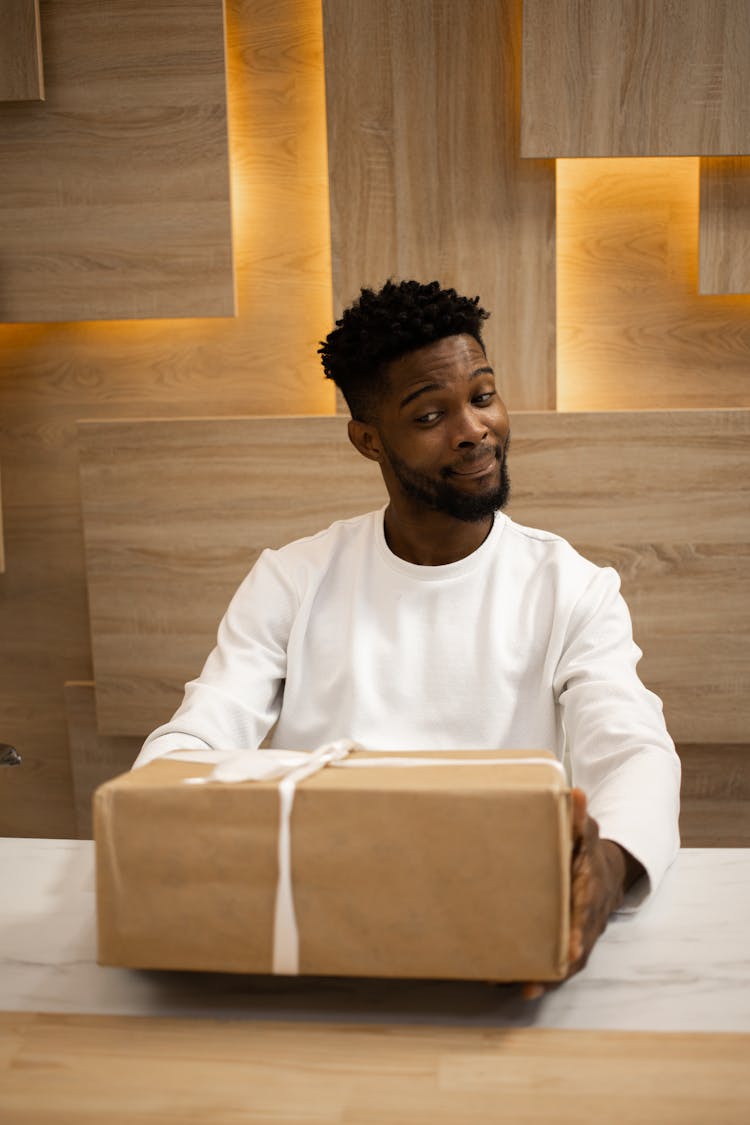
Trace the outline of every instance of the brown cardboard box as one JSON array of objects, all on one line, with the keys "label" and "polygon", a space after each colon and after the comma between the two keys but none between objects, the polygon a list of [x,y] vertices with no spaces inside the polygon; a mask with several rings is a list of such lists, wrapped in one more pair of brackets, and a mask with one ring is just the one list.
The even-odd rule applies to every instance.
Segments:
[{"label": "brown cardboard box", "polygon": [[[489,764],[325,769],[298,785],[291,818],[293,888],[300,942],[301,974],[493,980],[557,980],[565,975],[568,934],[570,843],[570,793],[552,755],[465,751],[412,756],[487,759]],[[147,968],[262,973],[271,972],[279,816],[278,782],[184,784],[184,779],[208,775],[211,766],[161,759],[102,785],[95,794],[99,960],[103,964]],[[493,759],[549,756],[551,764],[492,765]]]}]

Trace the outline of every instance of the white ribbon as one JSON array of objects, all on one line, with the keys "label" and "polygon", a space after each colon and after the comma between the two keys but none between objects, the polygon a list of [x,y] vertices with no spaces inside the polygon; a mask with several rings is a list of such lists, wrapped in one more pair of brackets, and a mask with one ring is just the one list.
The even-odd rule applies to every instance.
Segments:
[{"label": "white ribbon", "polygon": [[174,751],[164,756],[174,760],[215,763],[210,775],[183,779],[185,784],[230,783],[279,779],[280,815],[278,846],[278,872],[275,902],[272,965],[273,974],[295,975],[299,974],[299,937],[294,902],[291,863],[291,815],[297,783],[330,765],[351,768],[382,766],[408,768],[423,766],[469,765],[474,766],[517,765],[543,765],[555,767],[565,780],[565,769],[555,757],[453,758],[446,755],[435,757],[405,757],[382,751],[375,757],[347,759],[351,751],[364,749],[359,745],[346,739],[324,744],[312,753],[274,749],[218,752],[208,750]]},{"label": "white ribbon", "polygon": [[230,783],[279,779],[280,815],[277,851],[278,870],[274,917],[272,969],[274,974],[298,975],[299,971],[299,936],[294,903],[291,863],[291,816],[297,784],[330,764],[340,763],[352,750],[361,748],[349,740],[340,740],[322,746],[311,753],[280,750],[251,750],[219,754],[207,751],[175,751],[166,756],[175,760],[212,761],[216,763],[209,776],[184,779],[189,784],[220,782]]}]

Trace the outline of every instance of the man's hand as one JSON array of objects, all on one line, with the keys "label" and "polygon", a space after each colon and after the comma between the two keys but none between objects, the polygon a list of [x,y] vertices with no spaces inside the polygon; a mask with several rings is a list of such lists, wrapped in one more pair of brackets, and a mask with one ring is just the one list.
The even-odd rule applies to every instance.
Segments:
[{"label": "man's hand", "polygon": [[638,876],[640,865],[614,841],[600,839],[597,822],[587,814],[585,793],[578,789],[572,789],[572,823],[573,845],[571,879],[571,900],[569,960],[568,977],[583,969],[596,941],[606,927],[610,914],[622,905],[625,891]]},{"label": "man's hand", "polygon": [[[578,789],[572,789],[572,826],[573,846],[571,872],[570,934],[567,979],[583,968],[596,941],[606,927],[610,914],[622,904],[625,892],[644,871],[640,863],[613,841],[600,839],[597,822],[587,814],[585,793]],[[539,997],[544,991],[544,985],[530,983],[523,986],[523,997],[530,999]]]}]

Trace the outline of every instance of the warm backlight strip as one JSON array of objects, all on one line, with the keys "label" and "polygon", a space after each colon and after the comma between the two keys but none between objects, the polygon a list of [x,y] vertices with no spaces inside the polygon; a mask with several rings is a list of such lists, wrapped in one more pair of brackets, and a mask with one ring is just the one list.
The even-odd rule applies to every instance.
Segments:
[{"label": "warm backlight strip", "polygon": [[750,296],[699,296],[698,282],[699,158],[561,159],[557,163],[557,404],[563,411],[749,407],[748,349],[750,345]]},{"label": "warm backlight strip", "polygon": [[54,364],[77,400],[77,417],[101,412],[101,398],[116,416],[123,401],[130,411],[145,415],[173,407],[174,413],[334,413],[334,388],[323,376],[316,352],[319,338],[332,324],[331,274],[321,0],[299,0],[274,6],[253,0],[245,5],[227,5],[227,92],[234,262],[238,314],[233,317],[195,317],[0,324],[0,374],[29,382]]}]

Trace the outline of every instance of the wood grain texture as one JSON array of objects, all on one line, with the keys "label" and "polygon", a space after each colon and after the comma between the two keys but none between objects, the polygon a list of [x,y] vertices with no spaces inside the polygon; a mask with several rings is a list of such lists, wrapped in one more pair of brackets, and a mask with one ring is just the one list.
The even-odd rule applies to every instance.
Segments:
[{"label": "wood grain texture", "polygon": [[2,574],[5,568],[5,553],[3,529],[2,502],[2,481],[0,475],[0,574]]},{"label": "wood grain texture", "polygon": [[4,478],[5,499],[6,571],[0,578],[0,731],[0,740],[13,744],[22,756],[22,767],[4,771],[0,791],[0,835],[25,835],[29,827],[40,835],[71,837],[75,835],[62,684],[74,668],[83,677],[91,678],[90,642],[88,637],[86,590],[83,578],[83,551],[80,506],[47,495],[36,495],[27,507],[16,507],[14,466],[10,460]]},{"label": "wood grain texture", "polygon": [[523,157],[571,157],[733,155],[750,152],[750,7],[745,0],[680,0],[679,4],[645,0],[524,0],[522,135]]},{"label": "wood grain texture", "polygon": [[390,1025],[234,1021],[0,1013],[0,1112],[15,1125],[46,1125],[142,1122],[182,1125],[186,1120],[224,1125],[242,1120],[351,1125],[391,1122],[399,1124],[513,1122],[578,1124],[585,1105],[585,1118],[620,1125],[641,1125],[645,1121],[679,1122],[683,1125],[745,1125],[750,1098],[749,1035],[740,1033],[658,1033]]},{"label": "wood grain texture", "polygon": [[750,749],[747,744],[684,744],[677,747],[682,766],[680,833],[683,847],[750,847]]},{"label": "wood grain texture", "polygon": [[141,745],[141,739],[100,736],[97,730],[95,704],[95,684],[90,682],[68,682],[64,686],[70,756],[70,762],[78,839],[92,839],[92,795],[98,786],[131,768]]},{"label": "wood grain texture", "polygon": [[45,95],[42,59],[42,48],[39,11],[39,0],[0,0],[0,102],[43,100]]},{"label": "wood grain texture", "polygon": [[[68,680],[92,680],[92,672],[79,491],[76,422],[78,418],[226,414],[331,413],[333,389],[323,378],[316,353],[317,341],[331,326],[330,263],[320,0],[232,0],[227,6],[228,97],[231,121],[234,228],[240,314],[235,318],[16,325],[0,325],[0,437],[6,565],[0,584],[0,738],[18,746],[24,765],[0,778],[0,835],[70,837],[76,835],[63,685]],[[123,52],[129,44],[126,27],[117,38]]]},{"label": "wood grain texture", "polygon": [[[750,847],[750,801],[746,799],[682,797],[681,802],[679,824],[682,846],[694,848],[743,848]],[[750,757],[750,753],[747,746],[742,748],[746,757]]]},{"label": "wood grain texture", "polygon": [[49,0],[44,7],[46,102],[38,105],[0,105],[0,320],[29,322],[151,317],[232,316],[235,310],[231,233],[223,11],[221,0],[116,0],[101,6],[88,0]]},{"label": "wood grain texture", "polygon": [[[679,745],[678,750],[682,765],[682,798],[701,800],[729,800],[750,802],[750,755],[745,744],[707,744]],[[746,827],[750,835],[750,816]],[[716,767],[721,762],[721,769]]]},{"label": "wood grain texture", "polygon": [[700,165],[700,255],[699,288],[701,294],[750,293],[750,158],[728,158],[702,159]]},{"label": "wood grain texture", "polygon": [[[229,102],[236,271],[239,315],[235,318],[0,326],[0,427],[7,571],[0,579],[0,729],[24,754],[23,768],[5,772],[0,787],[0,833],[68,837],[75,835],[63,682],[92,676],[81,531],[75,419],[107,418],[326,413],[333,409],[332,389],[321,378],[315,343],[332,325],[320,0],[229,0],[227,7]],[[646,407],[748,406],[748,298],[693,298],[697,282],[697,161],[660,161],[642,197],[633,178],[615,189],[611,230],[594,239],[592,258],[601,259],[599,273],[575,259],[585,284],[570,331],[584,344],[561,383],[564,409],[640,409]],[[599,200],[584,194],[579,215],[591,209],[605,222],[606,189]],[[87,85],[95,102],[112,72],[103,68]],[[660,296],[663,283],[678,285],[677,298]],[[627,219],[616,212],[630,197],[636,206]],[[620,162],[635,174],[651,162]],[[116,38],[121,49],[128,47],[127,27]],[[672,180],[672,167],[694,169]],[[466,288],[479,289],[470,271]],[[183,170],[187,187],[194,170]]]},{"label": "wood grain texture", "polygon": [[[79,429],[89,597],[100,731],[110,734],[144,735],[170,715],[181,698],[182,684],[197,674],[214,641],[216,627],[230,597],[263,546],[276,546],[382,503],[385,495],[377,467],[357,456],[349,445],[343,418],[229,419],[82,423]],[[663,698],[670,730],[680,741],[745,741],[750,717],[750,507],[750,412],[719,411],[589,414],[519,413],[513,416],[512,473],[514,488],[510,514],[519,522],[558,532],[598,563],[617,567],[634,618],[635,637],[645,653],[641,666],[643,680]]]},{"label": "wood grain texture", "polygon": [[389,277],[440,281],[472,296],[477,293],[492,314],[484,335],[513,409],[554,409],[554,164],[519,159],[521,0],[473,0],[470,17],[464,6],[445,0],[323,0],[324,21],[334,302],[337,312],[357,296],[362,285],[378,287]]},{"label": "wood grain texture", "polygon": [[385,503],[385,491],[378,471],[350,448],[343,418],[239,418],[113,423],[84,422],[79,426],[82,498],[84,514],[92,641],[96,668],[98,729],[104,734],[144,736],[178,706],[185,681],[196,676],[214,643],[217,626],[236,587],[262,550],[320,530],[334,519],[357,514]]},{"label": "wood grain texture", "polygon": [[699,160],[562,160],[557,162],[558,328],[558,408],[564,411],[736,407],[750,407],[750,296],[701,297],[698,293],[698,212]]}]

